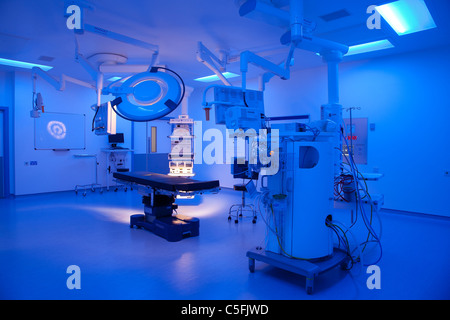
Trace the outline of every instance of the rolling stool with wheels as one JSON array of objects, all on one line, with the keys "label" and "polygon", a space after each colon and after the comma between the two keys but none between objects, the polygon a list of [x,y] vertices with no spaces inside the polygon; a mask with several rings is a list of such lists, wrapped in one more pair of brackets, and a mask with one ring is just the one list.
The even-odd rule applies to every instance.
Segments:
[{"label": "rolling stool with wheels", "polygon": [[[228,221],[231,221],[233,216],[235,219],[235,223],[239,223],[239,218],[242,218],[251,217],[253,223],[256,223],[257,217],[256,211],[253,205],[251,204],[246,204],[245,198],[247,190],[247,185],[252,182],[251,180],[249,183],[245,184],[237,184],[232,187],[236,191],[241,191],[242,193],[242,200],[240,204],[235,204],[230,207],[229,212]],[[243,213],[251,213],[251,216],[246,215]]]}]

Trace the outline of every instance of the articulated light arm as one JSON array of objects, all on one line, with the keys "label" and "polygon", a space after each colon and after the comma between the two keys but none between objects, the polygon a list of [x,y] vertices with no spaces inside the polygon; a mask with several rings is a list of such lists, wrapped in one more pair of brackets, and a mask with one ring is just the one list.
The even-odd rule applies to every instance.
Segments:
[{"label": "articulated light arm", "polygon": [[60,91],[64,91],[65,89],[66,82],[71,82],[76,84],[82,86],[95,90],[96,88],[94,85],[69,76],[63,74],[60,76],[60,80],[58,80],[43,70],[38,67],[33,67],[32,72],[33,80],[35,81],[38,75],[43,79],[53,86],[56,90]]},{"label": "articulated light arm", "polygon": [[47,82],[54,87],[57,91],[65,91],[66,82],[71,82],[81,86],[96,90],[95,86],[89,83],[67,76],[63,74],[60,76],[60,80],[58,80],[40,68],[35,66],[32,70],[33,94],[31,117],[35,118],[39,117],[39,111],[43,111],[43,102],[41,94],[36,92],[36,83],[38,75]]},{"label": "articulated light arm", "polygon": [[111,39],[129,44],[143,48],[152,51],[157,55],[159,51],[159,46],[155,45],[136,39],[117,33],[98,27],[88,24],[84,24],[84,30],[93,33],[106,37]]},{"label": "articulated light arm", "polygon": [[198,42],[197,60],[202,63],[215,73],[224,84],[231,87],[231,83],[223,76],[222,72],[224,72],[227,63],[226,56],[223,60],[218,58],[200,42]]},{"label": "articulated light arm", "polygon": [[[270,72],[266,72],[259,76],[259,91],[265,91],[265,84],[269,82],[275,75],[274,73]],[[278,64],[279,67],[283,67],[288,68],[293,65],[294,61],[291,55],[292,54],[290,54],[287,59],[283,61]],[[293,52],[293,50],[291,47],[291,51]],[[289,60],[289,65],[287,64],[288,62]]]},{"label": "articulated light arm", "polygon": [[[263,69],[272,74],[276,75],[285,80],[290,78],[290,72],[289,68],[291,60],[292,55],[290,52],[288,59],[289,62],[285,62],[288,67],[284,68],[269,61],[249,51],[243,51],[240,56],[240,70],[242,74],[242,87],[245,93],[246,87],[246,74],[248,71],[248,64],[251,63]],[[266,78],[266,80],[271,78]]]}]

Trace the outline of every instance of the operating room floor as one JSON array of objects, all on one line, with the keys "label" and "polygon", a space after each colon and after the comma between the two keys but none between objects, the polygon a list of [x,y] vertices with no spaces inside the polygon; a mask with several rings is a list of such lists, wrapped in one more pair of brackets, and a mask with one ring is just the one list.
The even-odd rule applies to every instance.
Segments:
[{"label": "operating room floor", "polygon": [[[200,218],[200,235],[177,242],[169,242],[145,230],[128,228],[130,214],[142,213],[141,196],[135,191],[89,192],[85,197],[68,192],[23,196],[12,199],[0,199],[0,299],[157,299],[172,300],[223,299],[227,300],[244,299],[272,300],[311,299],[450,299],[450,277],[448,272],[450,257],[450,220],[389,212],[382,212],[383,230],[383,259],[378,263],[381,273],[381,289],[368,289],[366,269],[358,265],[351,272],[343,271],[338,267],[319,276],[316,281],[314,293],[308,296],[305,291],[305,278],[257,261],[255,273],[249,273],[246,251],[264,244],[264,223],[260,218],[255,225],[248,218],[236,224],[227,220],[229,205],[240,202],[240,193],[225,188],[218,194],[203,195],[193,200],[176,201],[180,204],[178,212]],[[81,289],[69,290],[65,284],[69,275],[65,271],[70,264],[80,266]]]}]

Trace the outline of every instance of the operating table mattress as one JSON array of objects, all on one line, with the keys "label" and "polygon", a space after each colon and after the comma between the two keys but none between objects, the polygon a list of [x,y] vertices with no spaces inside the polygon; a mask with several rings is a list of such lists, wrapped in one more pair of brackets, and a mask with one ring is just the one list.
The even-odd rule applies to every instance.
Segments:
[{"label": "operating table mattress", "polygon": [[219,180],[205,181],[200,181],[189,178],[179,177],[162,174],[147,172],[113,172],[113,177],[120,180],[150,187],[157,189],[161,189],[173,192],[191,192],[214,189],[219,187]]}]

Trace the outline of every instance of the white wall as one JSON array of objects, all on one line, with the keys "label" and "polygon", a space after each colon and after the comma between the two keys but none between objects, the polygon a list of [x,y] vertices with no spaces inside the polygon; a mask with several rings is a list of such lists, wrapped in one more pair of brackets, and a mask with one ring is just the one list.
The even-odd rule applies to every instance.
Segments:
[{"label": "white wall", "polygon": [[9,180],[10,188],[9,193],[13,194],[15,181],[13,171],[14,173],[14,134],[13,130],[14,104],[14,72],[6,72],[0,71],[0,106],[8,108],[9,114],[9,130],[10,128],[9,137],[9,143],[10,151],[9,155],[10,175],[10,182]]},{"label": "white wall", "polygon": [[[14,84],[15,134],[15,194],[20,195],[38,193],[74,190],[75,185],[83,185],[95,182],[95,162],[93,158],[75,158],[75,154],[97,154],[99,163],[98,170],[98,183],[106,185],[106,156],[100,149],[108,147],[107,136],[96,136],[91,130],[91,123],[94,112],[90,107],[97,102],[95,90],[68,83],[64,91],[58,91],[43,80],[38,77],[37,86],[37,92],[41,92],[44,100],[45,112],[52,112],[86,114],[86,150],[55,151],[34,149],[34,119],[29,116],[32,108],[32,87],[31,72],[16,72]],[[131,146],[131,126],[129,122],[122,119],[117,119],[117,132],[123,132],[126,140],[125,146]],[[29,161],[37,161],[37,166],[30,166]],[[109,97],[104,97],[105,102]]]},{"label": "white wall", "polygon": [[371,171],[376,167],[386,176],[371,187],[385,195],[385,204],[387,208],[407,211],[450,216],[450,205],[448,198],[450,187],[450,177],[444,175],[445,171],[450,169],[450,128],[447,123],[450,116],[450,106],[448,100],[450,61],[450,47],[447,47],[350,64],[342,65],[341,101],[344,106],[357,106],[362,108],[355,116],[368,117],[370,122],[376,125],[375,131],[369,133],[368,166],[360,166],[362,170]]},{"label": "white wall", "polygon": [[[450,127],[448,123],[450,116],[450,106],[448,100],[448,76],[450,72],[450,47],[436,49],[386,57],[365,61],[342,63],[340,67],[340,96],[343,107],[361,107],[353,113],[353,117],[368,117],[370,123],[375,123],[375,131],[369,131],[368,144],[368,164],[358,168],[363,172],[371,172],[378,170],[385,175],[380,181],[368,184],[371,192],[385,194],[385,208],[414,212],[450,216],[450,205],[448,198],[450,187],[450,177],[444,175],[445,170],[450,171]],[[265,96],[266,116],[310,114],[313,120],[318,120],[320,116],[320,106],[327,102],[327,71],[325,66],[292,73],[290,81],[273,78],[266,87]],[[219,179],[222,186],[230,186],[233,182],[229,173],[229,166],[225,165],[204,166],[197,166],[197,178],[208,179]],[[197,90],[193,96],[195,108],[190,108],[194,120],[205,120],[201,106],[201,90]],[[212,123],[202,125],[206,128],[214,124],[214,113],[211,113]],[[344,118],[350,115],[344,112]]]}]

